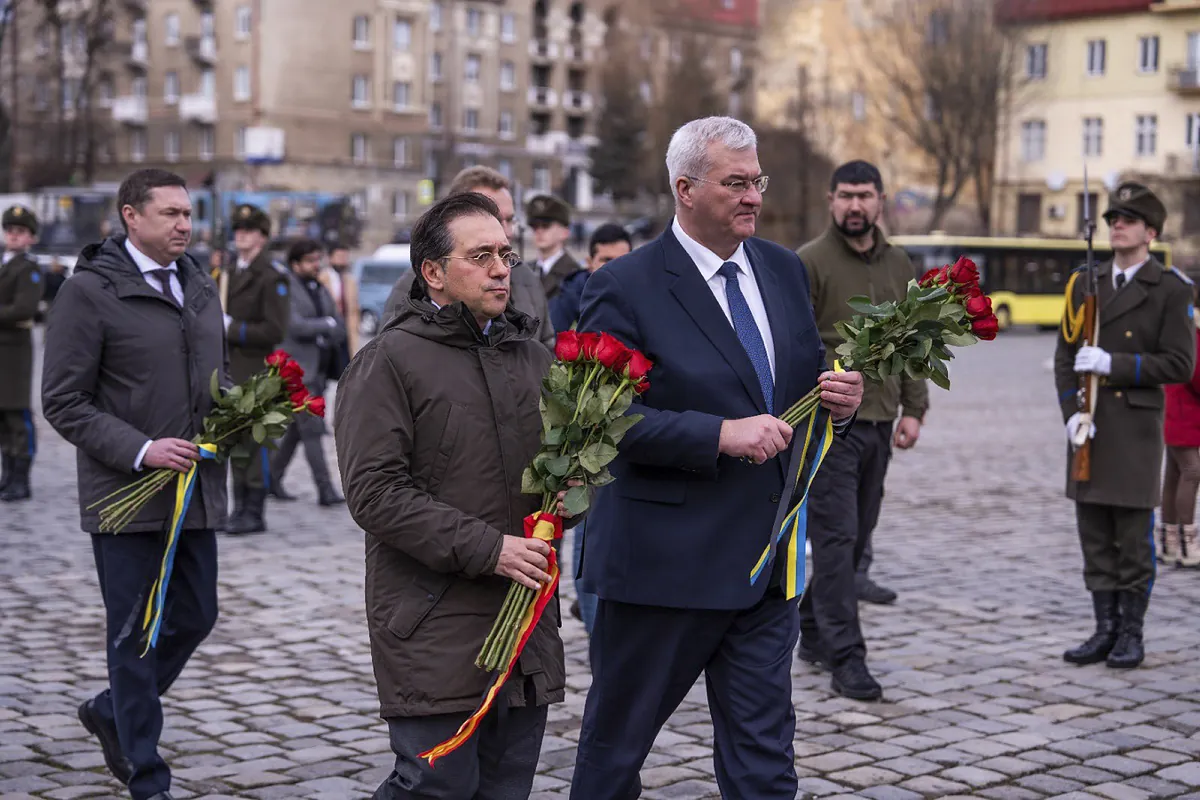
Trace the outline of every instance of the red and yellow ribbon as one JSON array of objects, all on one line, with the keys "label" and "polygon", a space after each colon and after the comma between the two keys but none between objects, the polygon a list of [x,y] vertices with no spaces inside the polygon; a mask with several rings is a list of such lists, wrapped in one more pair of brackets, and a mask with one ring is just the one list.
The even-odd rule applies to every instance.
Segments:
[{"label": "red and yellow ribbon", "polygon": [[[509,661],[503,670],[498,673],[486,692],[480,706],[460,727],[453,737],[418,755],[433,767],[437,760],[457,750],[473,735],[491,708],[511,673],[525,646],[536,627],[546,607],[555,594],[558,585],[560,573],[555,552],[552,547],[548,560],[548,570],[551,580],[542,586],[520,623],[516,645]],[[525,517],[524,530],[526,538],[537,538],[549,543],[562,537],[562,519],[556,515],[541,512]]]}]

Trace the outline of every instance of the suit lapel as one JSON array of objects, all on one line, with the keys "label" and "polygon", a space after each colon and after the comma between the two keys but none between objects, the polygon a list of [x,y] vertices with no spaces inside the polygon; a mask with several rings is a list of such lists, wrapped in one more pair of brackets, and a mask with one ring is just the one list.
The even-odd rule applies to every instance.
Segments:
[{"label": "suit lapel", "polygon": [[766,267],[766,258],[748,239],[744,245],[766,309],[774,347],[775,381],[775,390],[776,408],[769,411],[774,414],[783,410],[780,406],[781,399],[787,397],[787,365],[790,361],[791,338],[788,334],[790,328],[782,290],[774,272]]},{"label": "suit lapel", "polygon": [[1101,327],[1106,326],[1141,305],[1147,298],[1149,294],[1145,286],[1145,281],[1156,283],[1161,274],[1161,269],[1155,260],[1151,259],[1142,266],[1131,280],[1119,291],[1114,288],[1112,283],[1111,262],[1106,268],[1103,274],[1098,276],[1100,282],[1099,293],[1100,305],[1099,314]]},{"label": "suit lapel", "polygon": [[730,323],[691,258],[669,229],[662,236],[666,270],[675,277],[670,290],[701,331],[710,341],[736,373],[758,408],[764,413],[769,413],[757,375],[749,358]]}]

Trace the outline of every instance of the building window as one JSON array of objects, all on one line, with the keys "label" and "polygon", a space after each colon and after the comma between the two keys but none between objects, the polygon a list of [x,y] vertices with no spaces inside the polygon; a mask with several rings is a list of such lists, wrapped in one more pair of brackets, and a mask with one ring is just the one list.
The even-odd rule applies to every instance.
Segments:
[{"label": "building window", "polygon": [[209,68],[201,72],[200,81],[200,94],[205,97],[211,98],[215,97],[216,88],[214,71]]},{"label": "building window", "polygon": [[164,103],[168,105],[173,105],[177,103],[179,99],[180,87],[178,73],[175,71],[166,71],[164,78]]},{"label": "building window", "polygon": [[1087,44],[1086,74],[1090,76],[1100,76],[1104,75],[1106,66],[1106,40],[1089,40]]},{"label": "building window", "polygon": [[352,134],[351,141],[351,157],[354,164],[361,165],[366,163],[369,157],[368,146],[368,141],[366,135],[360,133]]},{"label": "building window", "polygon": [[213,127],[203,127],[199,129],[198,156],[201,161],[209,161],[213,159],[215,146],[215,133]]},{"label": "building window", "polygon": [[394,23],[393,30],[393,46],[396,52],[406,52],[411,49],[412,37],[412,25],[411,21],[407,19],[397,18]]},{"label": "building window", "polygon": [[1045,157],[1045,144],[1046,124],[1044,120],[1030,120],[1022,123],[1021,130],[1021,161],[1028,163],[1040,161]]},{"label": "building window", "polygon": [[72,79],[63,80],[61,94],[62,106],[64,110],[69,110],[75,107],[75,100],[78,89],[78,80]]},{"label": "building window", "polygon": [[741,92],[730,92],[728,103],[728,116],[735,118],[741,118],[742,100]]},{"label": "building window", "polygon": [[399,168],[407,167],[411,161],[410,157],[409,140],[404,137],[396,137],[393,141],[393,159],[394,167]]},{"label": "building window", "polygon": [[1083,119],[1083,156],[1101,156],[1103,152],[1103,120],[1097,116]]},{"label": "building window", "polygon": [[407,110],[410,106],[411,84],[407,82],[395,82],[393,88],[393,104],[396,111]]},{"label": "building window", "polygon": [[215,36],[215,22],[214,15],[210,12],[204,12],[200,18],[200,28],[202,38],[211,39]]},{"label": "building window", "polygon": [[443,126],[443,117],[441,104],[437,102],[433,102],[430,106],[429,117],[429,124],[431,129],[440,130]]},{"label": "building window", "polygon": [[534,164],[533,171],[533,190],[541,192],[550,192],[551,176],[549,167],[544,164]]},{"label": "building window", "polygon": [[859,91],[852,92],[851,100],[852,112],[853,118],[857,121],[863,121],[866,116],[866,102],[864,94]]},{"label": "building window", "polygon": [[132,42],[136,44],[145,44],[147,41],[147,24],[145,18],[142,17],[134,20],[131,30],[132,38]]},{"label": "building window", "polygon": [[358,109],[367,108],[370,104],[369,97],[370,89],[369,78],[364,75],[354,75],[352,81],[352,106]]},{"label": "building window", "polygon": [[409,213],[409,193],[405,191],[396,191],[393,195],[393,213],[394,217],[401,218],[406,217]]},{"label": "building window", "polygon": [[927,42],[932,45],[945,45],[949,40],[950,18],[948,12],[943,10],[935,10],[930,13],[927,28]]},{"label": "building window", "polygon": [[433,52],[431,56],[430,71],[431,79],[434,83],[443,80],[443,58],[441,52]]},{"label": "building window", "polygon": [[1189,150],[1194,152],[1200,150],[1200,113],[1188,113],[1186,121],[1186,130],[1185,143]]},{"label": "building window", "polygon": [[248,39],[251,35],[252,31],[252,7],[248,5],[241,5],[236,9],[235,18],[235,38],[242,40]]},{"label": "building window", "polygon": [[516,87],[516,68],[514,63],[510,61],[506,61],[502,63],[500,73],[500,89],[503,91],[513,91]]},{"label": "building window", "polygon": [[501,111],[499,115],[499,120],[498,133],[501,138],[511,138],[515,135],[514,128],[514,114],[510,111]]},{"label": "building window", "polygon": [[138,76],[131,81],[131,91],[134,96],[145,100],[147,96],[147,80],[145,76]]},{"label": "building window", "polygon": [[731,76],[737,77],[741,75],[743,63],[743,57],[740,48],[735,47],[730,49],[730,60],[729,58]]},{"label": "building window", "polygon": [[644,60],[648,60],[652,57],[653,51],[653,40],[651,34],[643,34],[640,40],[639,48],[641,57]]},{"label": "building window", "polygon": [[239,159],[244,159],[246,155],[247,126],[239,126],[235,134],[235,143],[234,147],[235,157]]},{"label": "building window", "polygon": [[652,101],[653,93],[651,85],[649,81],[641,81],[639,88],[639,92],[643,103],[649,105]]},{"label": "building window", "polygon": [[505,43],[512,43],[516,41],[516,22],[514,13],[504,13],[501,17],[501,40]]},{"label": "building window", "polygon": [[468,54],[466,58],[464,74],[464,80],[469,83],[478,83],[481,70],[481,57],[476,54]]},{"label": "building window", "polygon": [[482,13],[479,9],[473,8],[467,8],[466,27],[468,35],[472,37],[477,37],[481,34],[482,22]]},{"label": "building window", "polygon": [[430,30],[434,32],[440,31],[442,27],[442,16],[443,8],[442,3],[440,1],[431,3],[429,10],[429,22]]},{"label": "building window", "polygon": [[164,150],[165,159],[169,162],[177,162],[180,157],[180,136],[178,131],[169,131],[165,133]]},{"label": "building window", "polygon": [[235,71],[234,90],[234,100],[243,102],[250,100],[251,90],[250,71],[248,66],[242,65],[237,67]]},{"label": "building window", "polygon": [[[113,83],[111,77],[105,77],[100,79],[97,89],[98,104],[105,107],[110,106],[115,95]],[[44,88],[45,84],[39,84],[39,88]]]},{"label": "building window", "polygon": [[366,15],[358,15],[354,17],[352,34],[354,48],[358,50],[365,50],[370,48],[370,18]]},{"label": "building window", "polygon": [[1026,78],[1030,80],[1041,80],[1047,77],[1047,65],[1048,45],[1044,43],[1027,45],[1025,65]]},{"label": "building window", "polygon": [[1135,151],[1137,156],[1155,156],[1157,147],[1157,115],[1138,115],[1136,119],[1135,134]]},{"label": "building window", "polygon": [[165,44],[169,47],[178,46],[180,41],[180,22],[179,15],[175,13],[170,13],[165,18]]},{"label": "building window", "polygon": [[147,146],[145,130],[132,130],[130,137],[130,161],[136,163],[140,163],[145,160]]},{"label": "building window", "polygon": [[1159,66],[1159,36],[1145,36],[1139,38],[1139,57],[1138,68],[1140,73],[1157,73]]},{"label": "building window", "polygon": [[473,109],[469,108],[464,110],[463,123],[464,130],[468,132],[476,132],[479,128],[479,113],[478,109]]},{"label": "building window", "polygon": [[496,170],[507,179],[511,181],[513,172],[511,160],[506,159],[501,159],[497,161]]}]

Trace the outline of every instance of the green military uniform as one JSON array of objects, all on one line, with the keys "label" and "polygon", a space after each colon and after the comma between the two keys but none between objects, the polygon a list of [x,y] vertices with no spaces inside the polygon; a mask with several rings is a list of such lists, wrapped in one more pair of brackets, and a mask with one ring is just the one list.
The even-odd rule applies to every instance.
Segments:
[{"label": "green military uniform", "polygon": [[[548,271],[539,263],[534,264],[534,271],[541,280],[547,301],[554,299],[559,293],[564,282],[584,268],[564,250]],[[539,222],[557,223],[569,228],[571,209],[566,202],[552,195],[541,195],[532,199],[526,206],[526,219],[531,226]]]},{"label": "green military uniform", "polygon": [[[1111,667],[1132,667],[1141,661],[1142,623],[1154,577],[1153,510],[1160,501],[1164,402],[1163,385],[1190,381],[1196,352],[1191,287],[1189,279],[1150,256],[1131,277],[1122,272],[1118,289],[1113,260],[1098,266],[1097,301],[1099,336],[1094,345],[1112,357],[1107,374],[1098,378],[1090,453],[1091,473],[1088,482],[1072,481],[1069,457],[1066,495],[1076,501],[1077,523],[1084,559],[1084,582],[1093,597],[1098,632],[1082,646],[1064,655],[1071,663],[1092,663],[1107,659]],[[1111,195],[1105,219],[1121,216],[1142,221],[1159,233],[1167,215],[1161,202],[1143,185],[1125,182]],[[1065,421],[1081,410],[1077,401],[1081,377],[1074,366],[1083,337],[1070,342],[1060,331],[1055,357],[1056,386]],[[1085,289],[1082,270],[1068,297],[1068,311],[1082,308]]]},{"label": "green military uniform", "polygon": [[[237,384],[265,369],[265,359],[285,339],[290,311],[288,268],[275,262],[264,248],[249,264],[236,264],[230,276],[226,314],[231,318],[226,329],[231,378]],[[243,466],[233,465],[235,514],[228,528],[229,532],[250,532],[263,529],[262,512],[269,476],[267,450],[263,448],[260,457]],[[242,205],[235,209],[231,228],[259,230],[270,237],[270,221],[264,211],[252,205]]]},{"label": "green military uniform", "polygon": [[[32,330],[44,292],[43,278],[40,267],[26,253],[5,253],[0,272],[0,377],[0,472],[0,500],[8,502],[29,498],[29,473],[36,450],[36,434],[31,410],[32,402],[33,355]],[[30,209],[17,205],[7,209],[2,216],[3,227],[20,226],[37,235],[39,221]]]}]

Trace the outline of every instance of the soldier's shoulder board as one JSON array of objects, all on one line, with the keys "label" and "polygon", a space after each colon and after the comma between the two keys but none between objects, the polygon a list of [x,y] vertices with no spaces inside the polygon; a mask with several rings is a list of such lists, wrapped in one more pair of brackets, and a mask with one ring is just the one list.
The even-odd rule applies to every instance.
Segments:
[{"label": "soldier's shoulder board", "polygon": [[286,277],[289,275],[290,271],[285,265],[278,261],[274,260],[270,262],[273,269],[278,273]]},{"label": "soldier's shoulder board", "polygon": [[1194,281],[1183,272],[1175,267],[1173,266],[1168,268],[1168,272],[1174,275],[1187,285],[1193,285]]}]

